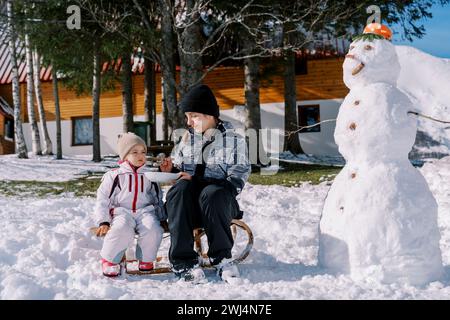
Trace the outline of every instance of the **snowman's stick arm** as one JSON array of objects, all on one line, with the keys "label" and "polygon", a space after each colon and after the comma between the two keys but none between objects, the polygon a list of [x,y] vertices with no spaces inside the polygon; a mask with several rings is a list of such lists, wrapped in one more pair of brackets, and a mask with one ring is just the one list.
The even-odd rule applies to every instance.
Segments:
[{"label": "snowman's stick arm", "polygon": [[338,119],[328,119],[321,121],[312,125],[304,126],[300,127],[295,131],[289,131],[284,135],[287,136],[291,136],[293,134],[297,133],[302,130],[305,129],[314,127],[323,123],[336,121]]},{"label": "snowman's stick arm", "polygon": [[[336,121],[338,119],[328,119],[319,122],[312,125],[304,126],[300,127],[296,130],[294,131],[290,131],[286,132],[285,136],[290,136],[293,134],[300,132],[301,130],[314,127],[323,123]],[[446,121],[434,118],[430,116],[424,115],[417,112],[411,111],[406,112],[409,114],[424,118],[441,123],[448,124],[450,124],[450,121]]]},{"label": "snowman's stick arm", "polygon": [[450,121],[446,121],[434,118],[430,116],[424,115],[417,112],[412,111],[408,111],[407,114],[410,114],[427,119],[441,123],[448,124],[450,124]]}]

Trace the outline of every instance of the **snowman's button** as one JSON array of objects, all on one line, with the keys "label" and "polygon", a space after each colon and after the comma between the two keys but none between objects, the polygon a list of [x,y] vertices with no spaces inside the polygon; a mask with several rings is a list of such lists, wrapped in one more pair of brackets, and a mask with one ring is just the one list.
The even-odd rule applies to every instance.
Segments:
[{"label": "snowman's button", "polygon": [[352,173],[351,176],[352,179],[356,178],[356,173]]},{"label": "snowman's button", "polygon": [[357,127],[355,123],[354,122],[349,125],[349,129],[354,131],[355,129],[356,131],[356,127]]},{"label": "snowman's button", "polygon": [[355,107],[356,106],[360,104],[360,100],[355,100],[354,103]]},{"label": "snowman's button", "polygon": [[340,208],[340,211],[343,211],[344,209],[344,207],[342,205]]}]

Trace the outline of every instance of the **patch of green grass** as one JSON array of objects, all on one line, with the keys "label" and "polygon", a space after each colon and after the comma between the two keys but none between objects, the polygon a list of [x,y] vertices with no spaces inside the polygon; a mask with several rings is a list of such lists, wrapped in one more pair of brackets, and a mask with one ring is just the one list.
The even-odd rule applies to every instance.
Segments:
[{"label": "patch of green grass", "polygon": [[17,197],[21,198],[32,197],[45,198],[53,195],[55,196],[70,193],[77,197],[81,197],[85,196],[90,197],[96,197],[97,190],[100,185],[103,173],[98,173],[94,172],[90,174],[73,180],[58,182],[34,181],[0,181],[0,195],[7,196]]},{"label": "patch of green grass", "polygon": [[309,182],[313,184],[317,184],[324,181],[332,181],[337,174],[341,171],[341,167],[318,165],[291,163],[282,162],[280,165],[281,169],[276,174],[270,175],[262,175],[259,170],[252,172],[249,178],[249,182],[253,184],[270,185],[297,186],[305,182]]},{"label": "patch of green grass", "polygon": [[[21,198],[32,197],[44,198],[53,195],[55,196],[68,193],[78,197],[86,196],[89,197],[95,197],[98,188],[100,184],[101,175],[96,174],[92,174],[84,177],[62,182],[28,181],[0,181],[0,195],[17,197]],[[250,175],[249,182],[253,184],[270,185],[297,186],[305,182],[309,182],[313,184],[317,184],[324,181],[332,181],[342,168],[331,166],[285,163],[280,163],[281,168],[277,173],[269,175],[261,175],[258,169]]]},{"label": "patch of green grass", "polygon": [[90,196],[95,197],[96,191],[100,184],[101,177],[97,176],[86,176],[84,177],[62,182],[29,181],[0,181],[0,195],[19,197],[36,197],[43,198],[52,195],[59,195],[65,193],[73,193],[74,195],[79,197],[84,196]]}]

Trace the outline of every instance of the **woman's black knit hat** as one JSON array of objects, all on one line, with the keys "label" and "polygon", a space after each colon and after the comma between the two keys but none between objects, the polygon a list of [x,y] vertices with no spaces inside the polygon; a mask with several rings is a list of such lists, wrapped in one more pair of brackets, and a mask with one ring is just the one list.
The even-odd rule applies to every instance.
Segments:
[{"label": "woman's black knit hat", "polygon": [[219,107],[217,103],[216,99],[213,93],[210,88],[206,85],[201,84],[194,87],[188,92],[184,96],[181,101],[180,105],[183,112],[195,112],[213,116],[219,118]]}]

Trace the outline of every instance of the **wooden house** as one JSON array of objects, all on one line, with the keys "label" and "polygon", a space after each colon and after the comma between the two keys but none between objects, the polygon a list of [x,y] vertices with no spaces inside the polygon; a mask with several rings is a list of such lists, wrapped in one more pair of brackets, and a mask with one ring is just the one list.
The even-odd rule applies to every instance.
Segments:
[{"label": "wooden house", "polygon": [[[308,125],[321,120],[336,118],[340,104],[348,91],[342,80],[342,69],[343,57],[339,55],[316,55],[308,54],[298,61],[302,64],[297,73],[296,80],[299,126]],[[59,89],[61,112],[63,151],[64,155],[75,155],[92,154],[92,100],[90,96],[79,96],[61,85]],[[209,85],[214,92],[221,110],[221,117],[232,122],[237,127],[242,127],[242,107],[244,103],[244,72],[242,67],[230,66],[223,66],[215,69],[206,76],[204,83]],[[115,91],[102,92],[100,102],[100,114],[101,154],[115,154],[117,135],[122,131],[122,90],[119,82]],[[260,100],[261,104],[261,119],[263,128],[284,128],[284,102],[282,73],[266,75],[261,82]],[[11,83],[12,79],[8,48],[4,44],[0,50],[0,95],[5,103],[0,108],[0,154],[10,153],[14,152],[11,134],[11,110],[12,102]],[[333,136],[335,124],[326,123],[299,134],[302,147],[306,153],[321,155],[337,155],[338,151]],[[56,132],[51,75],[50,69],[42,68],[41,73],[43,100],[45,108],[49,133],[52,140],[56,140]],[[135,122],[143,120],[144,108],[144,86],[143,63],[138,63],[133,76],[133,101]],[[26,72],[24,62],[19,65],[20,81],[20,92],[22,99],[24,130],[27,146],[31,148],[31,134],[26,112]],[[158,139],[162,139],[161,95],[161,77],[158,72],[156,76],[157,132]]]}]

